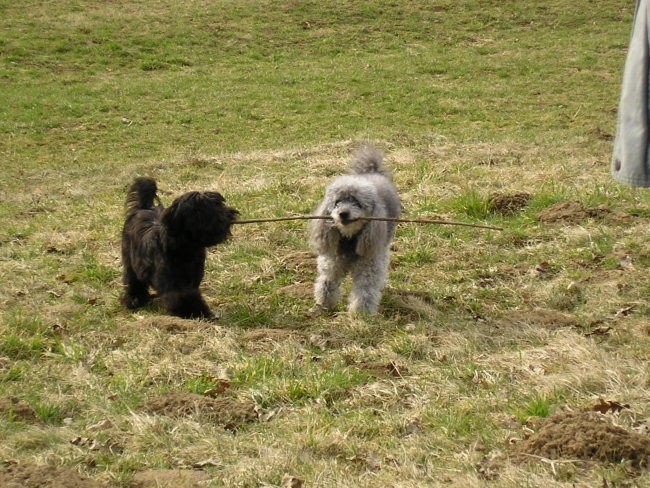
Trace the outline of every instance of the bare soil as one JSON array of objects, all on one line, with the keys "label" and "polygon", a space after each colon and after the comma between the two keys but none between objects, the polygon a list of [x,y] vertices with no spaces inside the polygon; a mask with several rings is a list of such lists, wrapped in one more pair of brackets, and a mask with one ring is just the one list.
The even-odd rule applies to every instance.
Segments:
[{"label": "bare soil", "polygon": [[23,401],[13,397],[0,397],[0,416],[12,418],[12,419],[29,423],[38,422],[38,418],[32,407]]},{"label": "bare soil", "polygon": [[195,415],[199,416],[202,420],[222,425],[229,430],[235,430],[242,425],[257,420],[257,416],[253,402],[247,403],[241,402],[228,397],[212,398],[192,393],[176,392],[171,392],[152,398],[137,410],[147,413],[175,417],[185,417]]},{"label": "bare soil", "polygon": [[43,465],[20,465],[11,465],[4,468],[0,467],[0,485],[4,488],[105,488],[107,485],[81,475],[73,469]]}]

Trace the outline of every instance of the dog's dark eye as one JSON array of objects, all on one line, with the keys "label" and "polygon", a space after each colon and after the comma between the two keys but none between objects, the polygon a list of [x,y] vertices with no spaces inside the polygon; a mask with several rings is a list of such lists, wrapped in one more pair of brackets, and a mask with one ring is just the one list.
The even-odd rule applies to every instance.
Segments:
[{"label": "dog's dark eye", "polygon": [[343,199],[338,199],[335,203],[335,207],[338,206],[342,204],[355,205],[353,206],[361,207],[361,205],[359,201],[355,198],[351,196],[348,197]]}]

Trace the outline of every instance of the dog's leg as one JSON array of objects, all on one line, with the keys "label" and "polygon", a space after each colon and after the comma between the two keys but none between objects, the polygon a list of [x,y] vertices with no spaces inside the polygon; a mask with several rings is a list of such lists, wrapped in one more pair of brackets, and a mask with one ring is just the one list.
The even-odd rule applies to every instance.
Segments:
[{"label": "dog's leg", "polygon": [[337,259],[329,256],[319,255],[317,259],[317,264],[318,276],[314,286],[316,307],[327,310],[334,308],[340,296],[340,285],[345,276],[347,270],[341,259]]},{"label": "dog's leg", "polygon": [[198,289],[188,289],[186,290],[167,292],[160,296],[160,304],[169,314],[183,318],[213,318],[213,314]]},{"label": "dog's leg", "polygon": [[151,299],[149,292],[148,286],[137,278],[136,274],[128,263],[125,263],[123,277],[123,281],[125,288],[121,300],[122,305],[126,308],[131,310],[143,307],[149,303]]},{"label": "dog's leg", "polygon": [[355,262],[351,271],[353,281],[352,288],[349,299],[348,311],[352,313],[358,313],[373,314],[377,313],[383,290],[387,277],[389,261],[389,254],[388,249],[384,252]]}]

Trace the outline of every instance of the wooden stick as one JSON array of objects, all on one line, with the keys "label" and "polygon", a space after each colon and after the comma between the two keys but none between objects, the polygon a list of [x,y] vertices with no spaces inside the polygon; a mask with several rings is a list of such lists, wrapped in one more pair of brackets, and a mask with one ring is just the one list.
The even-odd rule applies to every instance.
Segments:
[{"label": "wooden stick", "polygon": [[[398,223],[407,223],[430,224],[445,225],[462,226],[502,231],[503,228],[491,226],[450,221],[435,219],[408,219],[385,217],[363,217],[358,220],[365,220],[386,221]],[[233,224],[242,224],[285,221],[298,220],[327,220],[333,218],[329,216],[301,215],[297,216],[292,216],[272,218],[252,219],[237,220],[233,221]]]}]

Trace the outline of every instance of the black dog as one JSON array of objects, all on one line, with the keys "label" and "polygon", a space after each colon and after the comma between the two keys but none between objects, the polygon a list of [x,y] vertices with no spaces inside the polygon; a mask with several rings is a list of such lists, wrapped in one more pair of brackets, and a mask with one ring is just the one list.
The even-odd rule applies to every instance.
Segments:
[{"label": "black dog", "polygon": [[170,207],[164,208],[157,196],[156,182],[150,178],[142,177],[136,179],[129,188],[126,203],[126,219],[122,234],[122,253],[124,293],[120,301],[128,310],[145,306],[151,301],[150,288],[156,290],[161,305],[169,314],[185,318],[209,318],[213,315],[198,289],[204,275],[206,248],[221,243],[230,236],[230,226],[237,217],[238,210],[226,206],[223,196],[216,192],[189,192],[177,198]]}]

